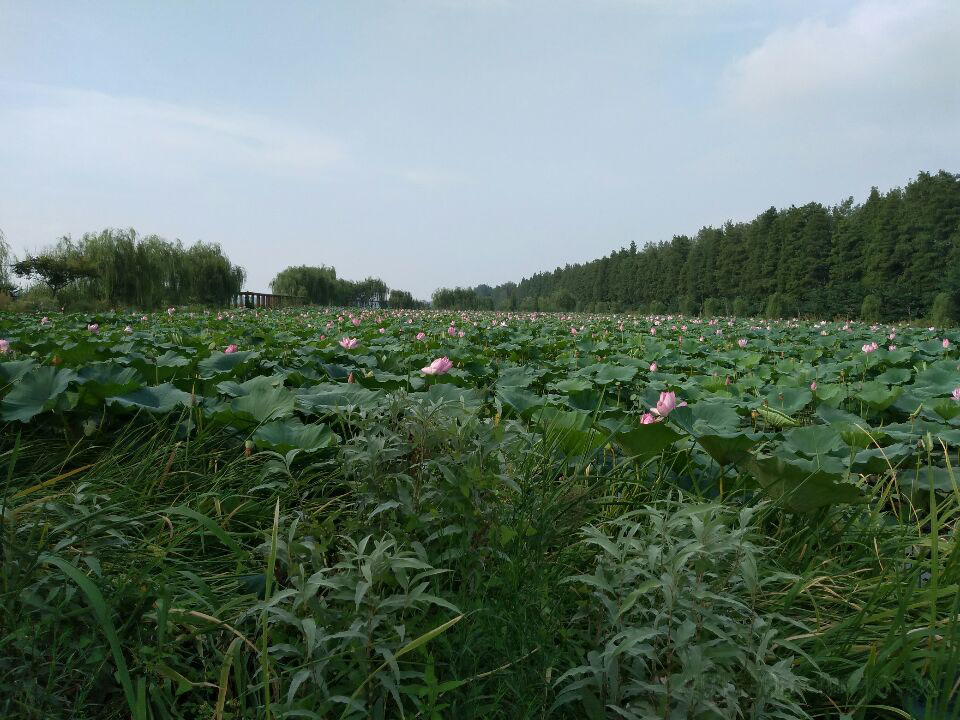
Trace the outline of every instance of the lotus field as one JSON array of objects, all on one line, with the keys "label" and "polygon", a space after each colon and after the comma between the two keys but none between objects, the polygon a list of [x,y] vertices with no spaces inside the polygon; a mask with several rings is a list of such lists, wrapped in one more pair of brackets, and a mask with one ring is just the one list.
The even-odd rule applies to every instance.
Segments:
[{"label": "lotus field", "polygon": [[157,313],[40,316],[0,314],[0,481],[3,487],[0,568],[0,718],[803,718],[954,717],[960,680],[960,557],[954,554],[960,506],[960,330],[851,323],[658,316],[324,309],[196,311],[173,309]]}]

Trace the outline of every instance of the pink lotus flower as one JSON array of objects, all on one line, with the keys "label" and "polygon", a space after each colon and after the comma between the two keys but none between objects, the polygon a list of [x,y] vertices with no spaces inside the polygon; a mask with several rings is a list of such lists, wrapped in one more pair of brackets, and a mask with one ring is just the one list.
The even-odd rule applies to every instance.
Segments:
[{"label": "pink lotus flower", "polygon": [[576,328],[571,326],[570,330],[570,334],[573,336],[577,335],[577,331],[578,332]]},{"label": "pink lotus flower", "polygon": [[421,369],[421,372],[428,375],[440,375],[448,373],[453,365],[447,356],[436,359],[429,365]]},{"label": "pink lotus flower", "polygon": [[815,380],[811,382],[810,387],[810,391],[815,392],[816,391],[818,386],[816,381]]},{"label": "pink lotus flower", "polygon": [[650,412],[647,412],[642,415],[641,420],[641,424],[645,425],[648,424],[652,424],[658,421],[656,417]]},{"label": "pink lotus flower", "polygon": [[45,325],[50,324],[50,320],[49,317],[45,316],[41,319],[40,323],[41,325]]},{"label": "pink lotus flower", "polygon": [[737,341],[740,348],[744,348],[747,346],[748,342],[746,338],[741,338]]},{"label": "pink lotus flower", "polygon": [[862,351],[865,353],[870,353],[876,351],[877,347],[875,343],[867,343],[862,346]]},{"label": "pink lotus flower", "polygon": [[378,330],[378,331],[380,334],[384,334],[385,332],[385,328],[381,327]]},{"label": "pink lotus flower", "polygon": [[141,322],[147,322],[148,320],[148,316],[145,315],[141,317]]},{"label": "pink lotus flower", "polygon": [[133,328],[129,325],[127,325],[124,329],[124,333],[129,334],[131,334],[133,332]]},{"label": "pink lotus flower", "polygon": [[950,343],[949,339],[945,338],[944,338],[942,342],[942,345],[944,349],[948,349],[950,347]]},{"label": "pink lotus flower", "polygon": [[888,349],[889,351],[893,351],[897,349],[897,346],[893,344],[888,345]]},{"label": "pink lotus flower", "polygon": [[172,317],[175,312],[175,307],[169,307],[167,310],[168,315]]},{"label": "pink lotus flower", "polygon": [[355,338],[343,337],[339,342],[340,346],[347,350],[354,349],[358,344],[358,340]]},{"label": "pink lotus flower", "polygon": [[651,327],[649,331],[649,332],[651,335],[655,335],[657,334],[657,330],[656,327]]},{"label": "pink lotus flower", "polygon": [[0,354],[7,354],[10,349],[10,344],[8,340],[4,339],[0,339]]},{"label": "pink lotus flower", "polygon": [[960,387],[958,387],[953,390],[952,395],[952,396],[956,401],[960,402]]},{"label": "pink lotus flower", "polygon": [[653,362],[649,367],[650,372],[657,372],[658,368],[657,362]]},{"label": "pink lotus flower", "polygon": [[460,338],[464,338],[465,336],[465,331],[462,330],[458,332],[458,337]]},{"label": "pink lotus flower", "polygon": [[426,336],[425,332],[420,331],[416,336],[416,340],[421,341],[425,340]]},{"label": "pink lotus flower", "polygon": [[224,352],[225,354],[229,354],[236,353],[239,347],[235,344],[230,344],[225,348]]},{"label": "pink lotus flower", "polygon": [[457,331],[453,325],[448,326],[448,335],[453,336],[455,336]]},{"label": "pink lotus flower", "polygon": [[688,404],[684,402],[677,403],[675,392],[671,391],[662,391],[656,406],[652,411],[661,417],[665,417],[671,413],[676,407],[682,407]]},{"label": "pink lotus flower", "polygon": [[354,326],[358,326],[359,325],[361,321],[359,317],[353,317],[351,321]]},{"label": "pink lotus flower", "polygon": [[89,332],[96,334],[99,332],[99,325],[96,323],[92,323],[94,324],[89,324],[87,328]]},{"label": "pink lotus flower", "polygon": [[222,322],[223,318],[222,314],[218,314],[217,316],[217,320]]}]

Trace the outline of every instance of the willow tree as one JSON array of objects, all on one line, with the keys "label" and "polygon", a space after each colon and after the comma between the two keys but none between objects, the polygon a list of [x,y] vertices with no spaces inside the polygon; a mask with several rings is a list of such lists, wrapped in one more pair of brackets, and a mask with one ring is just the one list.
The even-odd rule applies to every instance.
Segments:
[{"label": "willow tree", "polygon": [[245,276],[243,268],[232,264],[217,244],[199,242],[186,248],[180,240],[172,242],[154,235],[140,238],[133,229],[125,230],[107,229],[99,233],[88,233],[76,242],[69,237],[61,238],[53,249],[43,254],[45,272],[52,272],[56,265],[51,259],[70,260],[75,267],[93,268],[96,272],[79,275],[72,280],[80,296],[116,305],[123,304],[146,308],[181,303],[224,304],[241,291]]},{"label": "willow tree", "polygon": [[10,248],[6,241],[2,230],[0,230],[0,294],[12,294],[13,286],[10,275],[10,263],[11,257],[10,252]]},{"label": "willow tree", "polygon": [[335,268],[326,266],[310,266],[302,265],[288,267],[281,271],[272,281],[270,285],[272,293],[300,298],[308,302],[324,305],[329,305],[337,302],[337,286],[338,282]]}]

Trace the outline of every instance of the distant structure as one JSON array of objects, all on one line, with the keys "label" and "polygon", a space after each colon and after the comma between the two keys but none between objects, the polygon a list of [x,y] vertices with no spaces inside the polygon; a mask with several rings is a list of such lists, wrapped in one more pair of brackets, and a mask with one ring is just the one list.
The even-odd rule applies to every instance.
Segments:
[{"label": "distant structure", "polygon": [[272,294],[247,291],[243,291],[232,298],[231,306],[236,307],[267,308],[281,307],[294,305],[305,304],[304,299],[297,296]]}]

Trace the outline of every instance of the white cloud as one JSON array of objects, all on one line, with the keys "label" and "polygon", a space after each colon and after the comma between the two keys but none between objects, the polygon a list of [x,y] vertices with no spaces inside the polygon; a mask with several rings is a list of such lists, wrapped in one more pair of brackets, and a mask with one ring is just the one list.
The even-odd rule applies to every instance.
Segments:
[{"label": "white cloud", "polygon": [[300,176],[326,171],[345,157],[342,146],[322,133],[274,121],[270,118],[241,112],[203,109],[143,98],[123,97],[85,90],[21,83],[0,82],[0,137],[5,138],[0,154],[21,158],[31,163],[43,163],[50,171],[77,172],[87,176],[108,173],[117,178],[142,174],[177,179],[221,172],[225,166],[241,171]]},{"label": "white cloud", "polygon": [[907,118],[930,112],[941,126],[960,117],[960,2],[953,0],[862,0],[838,22],[807,19],[793,26],[777,29],[752,51],[735,61],[728,69],[720,87],[724,109],[763,121],[773,117],[802,124],[819,118],[835,124],[847,119],[885,123],[890,117]]}]

